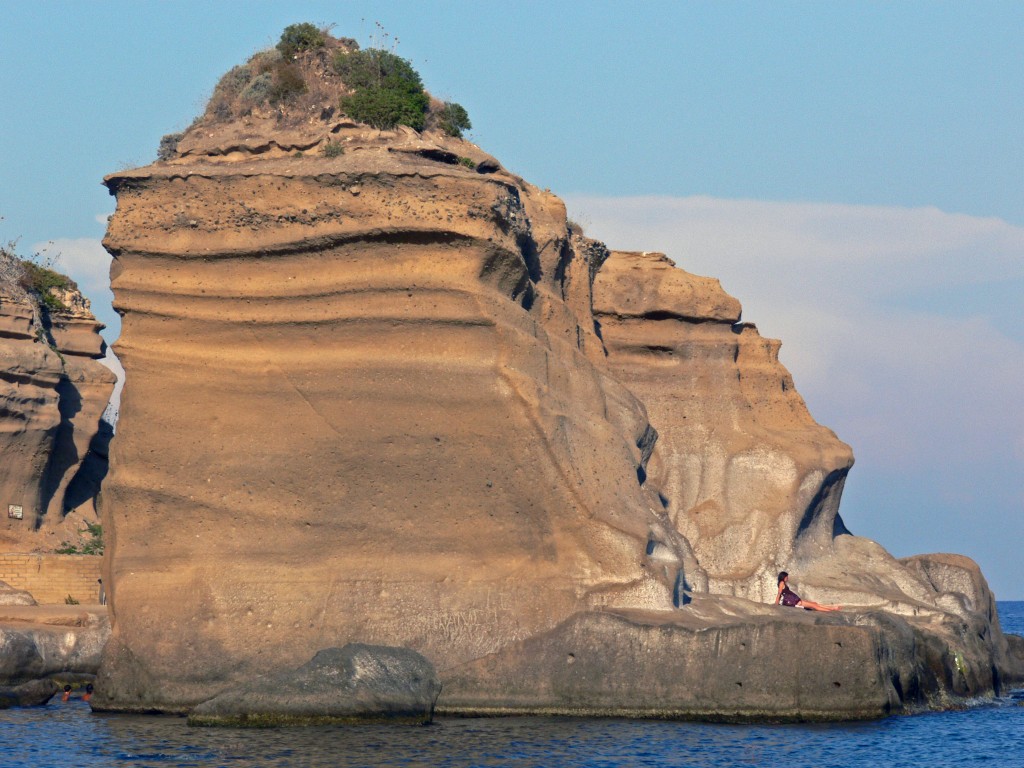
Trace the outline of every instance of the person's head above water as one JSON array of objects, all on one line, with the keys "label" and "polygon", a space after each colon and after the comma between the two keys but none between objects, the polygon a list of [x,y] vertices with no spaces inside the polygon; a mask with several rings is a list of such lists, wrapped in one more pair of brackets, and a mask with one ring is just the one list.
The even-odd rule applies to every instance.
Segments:
[{"label": "person's head above water", "polygon": [[789,574],[785,571],[781,571],[778,576],[778,584],[782,584],[788,578]]}]

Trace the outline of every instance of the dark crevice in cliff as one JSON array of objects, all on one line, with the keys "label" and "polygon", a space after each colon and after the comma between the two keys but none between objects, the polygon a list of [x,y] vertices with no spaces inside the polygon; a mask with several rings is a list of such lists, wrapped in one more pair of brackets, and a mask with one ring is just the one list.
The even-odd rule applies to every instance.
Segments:
[{"label": "dark crevice in cliff", "polygon": [[658,432],[649,422],[645,427],[643,434],[636,440],[636,445],[641,454],[641,462],[642,466],[646,467],[655,447],[658,437]]},{"label": "dark crevice in cliff", "polygon": [[673,606],[679,609],[693,601],[688,592],[691,586],[687,584],[683,570],[678,570],[673,589]]},{"label": "dark crevice in cliff", "polygon": [[74,418],[82,409],[82,397],[78,390],[66,376],[62,376],[56,386],[60,421],[53,433],[50,453],[46,467],[40,478],[40,505],[35,521],[35,528],[39,528],[50,502],[60,485],[61,480],[69,469],[77,464],[79,459],[78,452],[74,442]]},{"label": "dark crevice in cliff", "polygon": [[[520,296],[520,303],[524,310],[528,312],[531,310],[536,300],[536,294],[532,283],[528,283]],[[517,297],[513,296],[513,300]]]},{"label": "dark crevice in cliff", "polygon": [[17,386],[27,385],[44,386],[49,386],[47,382],[47,377],[43,376],[35,376],[29,373],[14,371],[0,369],[0,381]]},{"label": "dark crevice in cliff", "polygon": [[22,332],[10,330],[0,330],[0,339],[27,340],[33,338],[32,334],[28,332]]},{"label": "dark crevice in cliff", "polygon": [[568,240],[560,240],[559,255],[554,270],[554,282],[561,287],[561,299],[567,300],[567,290],[569,287],[566,282],[567,271],[574,258],[575,254]]},{"label": "dark crevice in cliff", "polygon": [[531,235],[527,233],[519,233],[516,238],[516,243],[525,262],[531,279],[535,283],[539,283],[542,276],[542,270],[536,244]]},{"label": "dark crevice in cliff", "polygon": [[[225,251],[203,251],[201,259],[208,260],[249,259],[328,251],[334,248],[352,244],[417,245],[424,246],[469,244],[480,241],[475,237],[455,232],[433,230],[421,231],[402,229],[374,229],[365,231],[334,236],[324,236],[294,241],[278,246],[263,246],[256,252],[250,248]],[[189,253],[164,252],[139,249],[132,251],[132,255],[145,258],[170,258],[184,261],[196,259],[196,255]],[[114,259],[118,258],[122,250],[110,246],[105,246]]]},{"label": "dark crevice in cliff", "polygon": [[600,322],[595,317],[593,320],[594,332],[596,336],[601,343],[601,348],[604,356],[608,358],[609,353],[602,334],[602,327]]},{"label": "dark crevice in cliff", "polygon": [[85,457],[67,487],[62,504],[63,514],[98,496],[102,482],[106,476],[109,468],[109,446],[114,434],[114,428],[107,420],[101,419],[96,433],[92,439]]},{"label": "dark crevice in cliff", "polygon": [[[417,149],[412,153],[425,159],[450,165],[458,165],[460,161],[459,156],[453,152],[448,151],[440,148]],[[395,151],[393,148],[388,151]]]},{"label": "dark crevice in cliff", "polygon": [[[795,539],[800,539],[804,534],[809,532],[825,503],[835,490],[837,485],[845,478],[848,472],[848,468],[841,468],[830,472],[821,483],[819,489],[806,508],[797,529]],[[838,520],[843,532],[850,533],[845,528],[837,513],[833,522],[832,531],[834,537],[836,526],[835,520]]]},{"label": "dark crevice in cliff", "polygon": [[53,322],[49,308],[43,303],[38,303],[38,314],[41,327],[42,340],[57,354],[60,359],[63,368],[64,359],[63,355],[59,352],[52,330],[53,326]]},{"label": "dark crevice in cliff", "polygon": [[[189,170],[180,172],[130,172],[106,177],[102,182],[111,195],[118,197],[125,193],[146,189],[151,181],[162,183],[170,181],[250,179],[264,177],[279,179],[312,179],[335,186],[344,178],[351,181],[371,175],[379,181],[384,177],[379,173],[350,173],[344,175],[283,170],[278,173],[269,173],[263,169],[248,171],[237,168],[235,163],[209,163],[203,171],[197,170],[195,166],[189,166]],[[438,168],[436,172],[430,172],[425,166],[419,165],[406,171],[390,170],[385,175],[396,181],[412,178],[428,180],[474,172],[467,167],[464,171],[461,166]],[[479,175],[489,175],[502,169],[493,162],[485,160],[476,165],[475,173]],[[500,184],[504,189],[516,189],[506,182],[503,177],[488,179],[488,183]],[[277,159],[283,161],[296,160],[286,156]]]},{"label": "dark crevice in cliff", "polygon": [[643,323],[650,321],[666,321],[678,323],[685,323],[691,325],[721,325],[730,326],[735,333],[739,333],[734,324],[720,319],[703,316],[690,316],[671,311],[661,310],[653,310],[648,312],[638,313],[628,313],[608,311],[598,311],[594,314],[605,317],[611,317],[624,323],[634,322]]}]

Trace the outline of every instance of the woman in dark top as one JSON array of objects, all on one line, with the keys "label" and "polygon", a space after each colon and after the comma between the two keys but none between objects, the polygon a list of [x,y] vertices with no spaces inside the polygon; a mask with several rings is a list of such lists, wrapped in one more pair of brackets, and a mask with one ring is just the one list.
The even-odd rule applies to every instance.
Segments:
[{"label": "woman in dark top", "polygon": [[834,605],[823,605],[807,600],[802,599],[794,592],[788,588],[788,582],[789,574],[784,571],[779,573],[778,580],[778,591],[775,603],[776,605],[780,604],[791,607],[801,607],[810,610],[829,612],[841,610],[840,606]]}]

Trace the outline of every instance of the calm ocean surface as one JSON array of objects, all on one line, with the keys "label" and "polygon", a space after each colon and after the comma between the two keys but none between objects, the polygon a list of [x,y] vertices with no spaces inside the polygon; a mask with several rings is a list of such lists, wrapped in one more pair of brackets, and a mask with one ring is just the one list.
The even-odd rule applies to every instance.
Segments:
[{"label": "calm ocean surface", "polygon": [[[492,766],[507,768],[610,768],[616,766],[765,766],[821,768],[889,768],[895,766],[1009,766],[1024,767],[1024,699],[1009,698],[963,711],[887,718],[876,722],[829,725],[746,726],[617,720],[532,718],[484,719],[443,719],[428,727],[329,727],[265,730],[188,728],[182,718],[93,714],[80,700],[62,704],[57,700],[44,707],[0,711],[0,767],[113,766],[226,766],[232,768],[306,766]],[[1003,630],[1024,635],[1024,602],[998,603]]]}]

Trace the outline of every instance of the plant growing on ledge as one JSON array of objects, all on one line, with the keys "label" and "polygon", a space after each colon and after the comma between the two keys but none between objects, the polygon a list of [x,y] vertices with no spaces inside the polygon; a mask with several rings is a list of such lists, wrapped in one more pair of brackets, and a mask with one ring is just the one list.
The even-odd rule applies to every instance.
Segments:
[{"label": "plant growing on ledge", "polygon": [[86,528],[79,531],[81,535],[88,537],[86,541],[79,547],[65,542],[60,547],[55,550],[55,554],[92,555],[103,555],[104,547],[102,525],[98,523],[90,523],[86,522]]},{"label": "plant growing on ledge", "polygon": [[344,154],[344,146],[339,141],[328,140],[321,146],[321,153],[328,158],[335,158]]},{"label": "plant growing on ledge", "polygon": [[65,290],[76,287],[69,278],[31,260],[23,259],[21,262],[23,273],[20,283],[26,290],[35,295],[46,308],[52,311],[59,311],[68,309],[65,305],[51,293],[51,289]]}]

